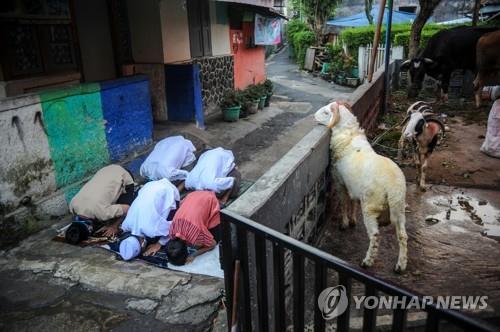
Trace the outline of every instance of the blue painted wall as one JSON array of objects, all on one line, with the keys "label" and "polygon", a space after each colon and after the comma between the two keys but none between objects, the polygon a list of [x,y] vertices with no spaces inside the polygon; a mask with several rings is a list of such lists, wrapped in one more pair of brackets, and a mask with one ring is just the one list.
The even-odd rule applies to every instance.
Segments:
[{"label": "blue painted wall", "polygon": [[152,142],[153,119],[152,118],[151,99],[149,86],[149,82],[145,76],[134,76],[100,83],[101,89],[101,100],[103,115],[105,122],[105,131],[109,155],[112,163],[123,159],[129,154],[135,151],[142,149]]}]

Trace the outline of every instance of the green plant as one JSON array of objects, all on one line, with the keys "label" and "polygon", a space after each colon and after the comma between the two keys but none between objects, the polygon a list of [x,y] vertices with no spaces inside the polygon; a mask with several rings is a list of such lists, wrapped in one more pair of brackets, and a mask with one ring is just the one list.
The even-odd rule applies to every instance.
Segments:
[{"label": "green plant", "polygon": [[308,26],[303,22],[297,19],[291,19],[286,26],[286,29],[287,37],[290,43],[293,39],[293,37],[297,32],[309,30]]},{"label": "green plant", "polygon": [[273,92],[274,87],[272,81],[271,81],[268,79],[267,78],[263,84],[264,87],[267,95],[271,95]]},{"label": "green plant", "polygon": [[[358,54],[358,47],[373,43],[374,32],[375,26],[371,26],[367,26],[344,29],[341,34],[340,37],[342,41],[347,47],[351,55],[356,59]],[[391,41],[394,46],[405,46],[405,50],[408,50],[409,37],[411,28],[411,24],[396,24],[392,26],[391,33]],[[424,27],[423,34],[423,38],[425,42],[435,33],[443,29],[451,28],[450,26],[446,26],[434,24],[428,24]],[[381,42],[385,41],[386,30],[384,25],[381,32]],[[404,40],[405,37],[408,40]]]},{"label": "green plant", "polygon": [[243,96],[241,91],[235,90],[228,90],[224,95],[220,105],[221,109],[229,108],[237,106],[241,106],[243,101]]},{"label": "green plant", "polygon": [[315,34],[311,31],[301,31],[294,35],[293,43],[296,56],[297,62],[300,68],[303,68],[304,65],[306,52],[309,47],[315,44],[316,40]]},{"label": "green plant", "polygon": [[244,90],[245,97],[247,101],[252,102],[253,102],[260,99],[260,97],[264,94],[263,91],[262,87],[258,85],[253,84],[249,86]]}]

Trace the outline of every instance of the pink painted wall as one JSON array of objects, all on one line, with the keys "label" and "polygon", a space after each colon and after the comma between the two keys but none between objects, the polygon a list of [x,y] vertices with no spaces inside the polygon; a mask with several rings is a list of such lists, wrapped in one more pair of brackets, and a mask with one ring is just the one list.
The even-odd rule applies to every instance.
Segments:
[{"label": "pink painted wall", "polygon": [[265,67],[265,50],[263,46],[259,46],[248,48],[246,46],[249,38],[253,38],[254,28],[254,24],[251,22],[242,22],[242,30],[230,30],[230,42],[231,52],[234,58],[234,83],[235,89],[244,89],[249,85],[263,82],[266,78]]}]

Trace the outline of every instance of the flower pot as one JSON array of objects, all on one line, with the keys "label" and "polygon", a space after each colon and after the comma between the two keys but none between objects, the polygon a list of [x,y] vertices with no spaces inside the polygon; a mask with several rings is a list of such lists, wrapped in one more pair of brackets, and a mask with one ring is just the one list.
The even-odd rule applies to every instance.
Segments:
[{"label": "flower pot", "polygon": [[260,100],[254,100],[256,101],[249,102],[247,103],[246,108],[247,112],[250,114],[256,114],[258,111],[258,107]]},{"label": "flower pot", "polygon": [[231,107],[223,109],[223,114],[224,120],[230,122],[234,122],[238,120],[239,118],[241,107],[242,106],[234,106],[232,107]]},{"label": "flower pot", "polygon": [[258,107],[259,110],[263,110],[265,105],[266,98],[265,94],[264,96],[261,96],[259,100]]},{"label": "flower pot", "polygon": [[359,71],[358,67],[352,67],[351,70],[350,75],[351,73],[351,77],[356,78],[359,76]]},{"label": "flower pot", "polygon": [[267,94],[266,97],[264,107],[269,107],[271,98],[273,94],[271,93],[269,94]]}]

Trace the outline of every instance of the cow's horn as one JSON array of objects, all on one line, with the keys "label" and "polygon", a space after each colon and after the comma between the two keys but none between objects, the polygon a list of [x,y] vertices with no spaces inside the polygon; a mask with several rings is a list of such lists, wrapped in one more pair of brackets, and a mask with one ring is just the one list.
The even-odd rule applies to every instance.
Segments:
[{"label": "cow's horn", "polygon": [[430,64],[434,63],[434,60],[433,60],[429,58],[425,58],[423,59],[425,63]]}]

